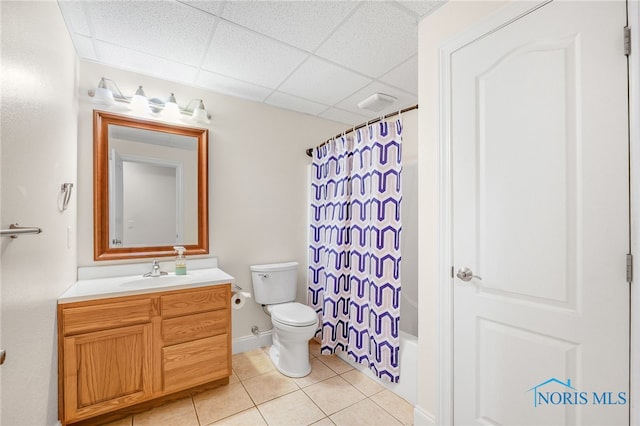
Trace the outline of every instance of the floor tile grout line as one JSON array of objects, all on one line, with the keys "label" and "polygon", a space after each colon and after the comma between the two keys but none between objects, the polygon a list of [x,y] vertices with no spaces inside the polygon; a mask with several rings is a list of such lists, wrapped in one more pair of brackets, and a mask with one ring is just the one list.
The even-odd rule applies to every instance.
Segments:
[{"label": "floor tile grout line", "polygon": [[262,412],[258,406],[257,405],[254,407],[258,412],[258,413],[261,417],[266,425],[269,426],[269,424],[268,420],[267,420]]},{"label": "floor tile grout line", "polygon": [[[232,372],[238,381],[232,383],[239,383],[251,402],[251,406],[210,423],[204,424],[200,418],[195,399],[195,395],[190,395],[191,401],[191,405],[194,411],[196,421],[199,426],[211,426],[212,424],[255,408],[265,424],[269,425],[267,419],[259,407],[300,390],[320,412],[324,416],[317,421],[327,420],[333,424],[332,416],[347,410],[360,403],[368,400],[396,421],[404,425],[403,421],[398,415],[405,417],[403,412],[396,411],[396,415],[388,410],[386,407],[372,398],[386,391],[394,393],[383,385],[379,388],[367,389],[367,384],[360,381],[359,376],[362,375],[365,379],[375,381],[375,380],[367,376],[364,371],[353,367],[353,365],[334,354],[327,356],[317,356],[309,351],[309,360],[317,359],[332,375],[305,385],[297,382],[295,378],[287,377],[289,381],[294,383],[293,390],[287,390],[282,394],[267,400],[258,403],[249,391],[246,382],[268,374],[277,373],[285,377],[277,368],[273,368],[267,371],[260,371],[266,366],[253,364],[254,370],[249,370],[260,374],[241,379],[236,370],[232,366]],[[344,386],[349,386],[357,391],[362,398],[346,406],[335,412],[329,413],[322,409],[318,403],[311,396],[309,388],[313,386],[335,378],[338,377],[342,379]],[[353,381],[362,385],[362,390],[349,380],[344,377],[350,373]],[[135,426],[135,419],[132,415],[127,422],[129,426]],[[382,401],[387,406],[394,407],[393,400],[385,402],[384,397]],[[396,395],[411,406],[413,405],[400,396]],[[263,348],[261,356],[268,353]],[[245,359],[251,363],[250,356],[245,357]],[[335,407],[328,407],[328,409],[334,409]],[[328,364],[333,364],[334,368]],[[342,383],[338,388],[342,388]]]},{"label": "floor tile grout line", "polygon": [[[318,405],[311,395],[310,395],[302,389],[301,389],[307,396],[326,416],[330,418],[330,416],[337,413],[358,403],[362,401],[362,399],[348,406],[333,413],[329,414]],[[342,378],[346,383],[353,387],[357,391],[364,396],[364,400],[369,398],[362,392],[343,378]],[[337,375],[323,380],[314,384],[314,385],[340,376],[338,373]]]},{"label": "floor tile grout line", "polygon": [[262,405],[298,391],[302,391],[309,399],[320,411],[325,416],[322,418],[329,418],[329,415],[324,412],[315,402],[310,396],[305,393],[303,389],[298,383],[293,380],[291,381],[299,388],[295,390],[281,395],[277,397],[263,402],[259,404],[257,404],[251,395],[248,391],[242,380],[238,379],[247,393],[251,399],[255,407],[262,418],[267,425],[270,425],[260,409],[260,405]]},{"label": "floor tile grout line", "polygon": [[[326,418],[329,418],[330,415],[324,411],[310,395],[301,388],[300,390],[304,393],[307,398],[324,414]],[[320,383],[319,381],[318,383]]]},{"label": "floor tile grout line", "polygon": [[[377,406],[381,408],[381,409],[399,422],[403,425],[405,425],[405,423],[395,415],[388,410],[384,407],[371,398],[368,398],[372,400],[370,401],[373,403]],[[379,392],[380,393],[384,391]]]}]

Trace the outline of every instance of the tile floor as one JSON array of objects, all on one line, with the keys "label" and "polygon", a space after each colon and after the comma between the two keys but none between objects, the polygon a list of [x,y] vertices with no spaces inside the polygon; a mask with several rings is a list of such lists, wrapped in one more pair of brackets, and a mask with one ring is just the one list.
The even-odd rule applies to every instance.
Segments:
[{"label": "tile floor", "polygon": [[108,426],[186,426],[231,425],[251,426],[256,425],[319,425],[343,425],[347,426],[360,425],[411,425],[413,420],[413,406],[356,370],[336,356],[323,356],[319,354],[319,345],[312,341],[310,349],[311,374],[303,378],[293,379],[280,374],[274,367],[265,348],[233,355],[233,374],[228,385],[208,391],[108,424]]}]

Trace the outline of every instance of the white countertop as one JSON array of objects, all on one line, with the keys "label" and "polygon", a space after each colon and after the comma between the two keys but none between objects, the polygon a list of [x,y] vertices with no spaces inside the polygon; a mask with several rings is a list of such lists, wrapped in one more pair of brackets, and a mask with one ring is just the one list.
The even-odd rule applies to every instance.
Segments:
[{"label": "white countertop", "polygon": [[194,288],[219,284],[234,283],[235,278],[218,268],[189,269],[186,275],[179,276],[174,273],[158,277],[144,277],[140,274],[132,275],[105,277],[90,279],[80,279],[58,298],[58,304],[123,296],[181,289]]}]

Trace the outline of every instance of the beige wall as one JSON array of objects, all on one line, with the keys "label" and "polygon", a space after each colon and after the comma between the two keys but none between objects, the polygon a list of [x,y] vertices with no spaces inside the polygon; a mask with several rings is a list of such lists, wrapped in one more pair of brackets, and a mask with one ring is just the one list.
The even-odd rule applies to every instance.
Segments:
[{"label": "beige wall", "polygon": [[[221,268],[235,276],[239,285],[251,290],[249,266],[256,263],[296,260],[300,263],[298,300],[304,301],[306,294],[307,218],[307,170],[310,160],[303,151],[344,130],[345,125],[248,101],[229,97],[191,87],[77,60],[57,4],[49,1],[37,2],[2,1],[0,9],[2,50],[1,171],[1,227],[17,222],[23,225],[43,227],[43,235],[1,240],[1,347],[7,350],[7,360],[0,371],[2,396],[0,423],[10,425],[54,425],[57,419],[57,368],[55,326],[56,298],[76,280],[76,266],[93,265],[92,214],[92,109],[87,93],[103,76],[114,79],[126,94],[132,94],[141,83],[149,96],[163,98],[173,91],[182,105],[191,98],[202,98],[213,117],[210,126],[210,255],[219,256]],[[233,338],[249,335],[252,324],[264,329],[270,328],[270,320],[255,303],[248,303],[242,311],[233,311]],[[406,113],[404,160],[416,159],[417,154],[416,113]],[[58,211],[58,195],[63,182],[75,183],[69,210]]]},{"label": "beige wall", "polygon": [[506,2],[451,1],[441,7],[431,15],[422,20],[419,27],[419,100],[420,104],[419,117],[419,178],[420,192],[419,249],[421,262],[419,268],[419,325],[420,331],[419,344],[418,399],[416,410],[416,424],[437,424],[439,399],[437,394],[438,378],[438,340],[439,336],[437,295],[438,287],[438,261],[439,165],[439,61],[439,47],[446,41],[503,6]]},{"label": "beige wall", "polygon": [[[78,194],[79,266],[105,263],[94,262],[92,256],[92,110],[98,107],[91,103],[86,90],[96,86],[102,76],[113,79],[125,94],[132,94],[139,84],[143,85],[147,96],[161,98],[174,91],[180,105],[192,98],[203,98],[206,107],[213,117],[209,125],[210,151],[210,255],[218,256],[220,267],[236,278],[236,283],[245,289],[252,290],[249,265],[293,260],[299,262],[298,300],[306,303],[306,277],[308,222],[307,187],[308,165],[311,161],[304,151],[345,130],[346,125],[253,102],[217,94],[200,89],[87,62],[80,61],[80,96],[78,156],[80,185]],[[251,300],[242,310],[233,312],[233,339],[251,337],[250,328],[255,324],[262,330],[271,329],[270,318]],[[408,162],[417,158],[417,112],[404,113],[405,126],[403,159]],[[169,271],[172,265],[169,261],[165,266]]]},{"label": "beige wall", "polygon": [[[210,255],[218,256],[220,267],[235,277],[238,285],[252,291],[249,265],[293,260],[300,263],[298,298],[303,302],[306,297],[307,216],[306,180],[308,159],[304,150],[343,130],[344,125],[310,116],[218,94],[204,90],[108,67],[81,60],[79,91],[80,98],[78,151],[79,209],[78,217],[79,243],[78,261],[80,265],[95,265],[92,256],[92,109],[98,106],[91,103],[86,91],[96,86],[102,76],[113,79],[125,94],[130,95],[142,84],[148,97],[166,98],[173,91],[180,104],[184,106],[191,98],[203,98],[206,107],[213,117],[209,125],[210,209]],[[255,324],[262,330],[270,329],[270,318],[251,300],[242,310],[233,312],[233,339],[251,335],[250,328]],[[164,265],[169,271],[173,264],[169,262]]]},{"label": "beige wall", "polygon": [[[75,53],[56,2],[21,2],[1,1],[0,5],[1,15],[2,98],[1,105],[1,227],[5,228],[12,223],[43,228],[43,234],[22,236],[15,240],[1,238],[1,347],[7,351],[7,360],[1,368],[1,425],[54,425],[57,420],[57,373],[56,298],[75,281],[77,252],[75,243],[77,198],[76,164],[77,130],[77,63]],[[58,208],[60,185],[66,182],[75,184],[68,210],[60,212]],[[70,232],[70,246],[66,245],[68,228]]]}]

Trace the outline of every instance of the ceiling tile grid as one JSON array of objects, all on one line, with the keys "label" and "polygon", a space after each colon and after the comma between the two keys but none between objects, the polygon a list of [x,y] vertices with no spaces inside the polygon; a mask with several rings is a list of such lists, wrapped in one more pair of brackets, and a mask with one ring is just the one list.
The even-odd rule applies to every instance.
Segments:
[{"label": "ceiling tile grid", "polygon": [[205,88],[217,92],[228,95],[259,102],[263,102],[274,90],[260,86],[233,78],[210,72],[201,70],[198,75],[194,83],[195,86]]},{"label": "ceiling tile grid", "polygon": [[376,78],[390,70],[413,55],[417,53],[417,23],[413,17],[404,12],[391,3],[383,2],[363,2],[352,16],[336,30],[333,35],[315,52],[320,56],[372,77]]},{"label": "ceiling tile grid", "polygon": [[[94,44],[99,54],[99,58],[106,64],[131,71],[185,84],[192,84],[197,74],[198,70],[196,67],[172,61],[164,58],[151,55],[141,52],[112,45],[97,40]],[[125,93],[125,95],[132,96],[134,93]]]},{"label": "ceiling tile grid", "polygon": [[418,92],[418,76],[417,72],[418,68],[418,58],[417,54],[411,58],[398,66],[386,74],[382,76],[379,80],[384,83],[396,87],[416,96]]},{"label": "ceiling tile grid", "polygon": [[212,16],[181,3],[169,1],[97,1],[95,2],[84,2],[91,28],[93,37],[98,40],[189,65],[198,65],[206,46],[207,38],[202,36],[211,33],[216,21]]},{"label": "ceiling tile grid", "polygon": [[419,20],[439,7],[445,0],[397,1],[290,1],[126,0],[57,0],[79,57],[94,62],[195,86],[225,94],[342,122],[349,125],[380,116],[380,112],[359,109],[356,103],[378,91],[396,97],[398,101],[381,112],[398,110],[417,103],[417,29]]},{"label": "ceiling tile grid", "polygon": [[203,69],[263,86],[274,89],[307,57],[304,52],[280,42],[224,21],[218,25],[206,57],[202,65]]},{"label": "ceiling tile grid", "polygon": [[318,115],[329,108],[327,105],[322,104],[284,93],[275,91],[264,101],[268,104],[275,106],[289,109],[293,109],[297,111],[312,115]]},{"label": "ceiling tile grid", "polygon": [[350,70],[338,66],[331,63],[315,57],[309,57],[307,61],[299,68],[280,86],[279,90],[286,93],[329,105],[335,104],[345,97],[345,94],[350,94],[359,88],[370,83],[370,79]]},{"label": "ceiling tile grid", "polygon": [[329,8],[325,1],[316,2],[310,1],[264,1],[260,2],[250,1],[232,1],[227,3],[222,14],[223,18],[242,26],[304,50],[312,53],[356,7],[356,2],[335,1],[330,3]]}]

